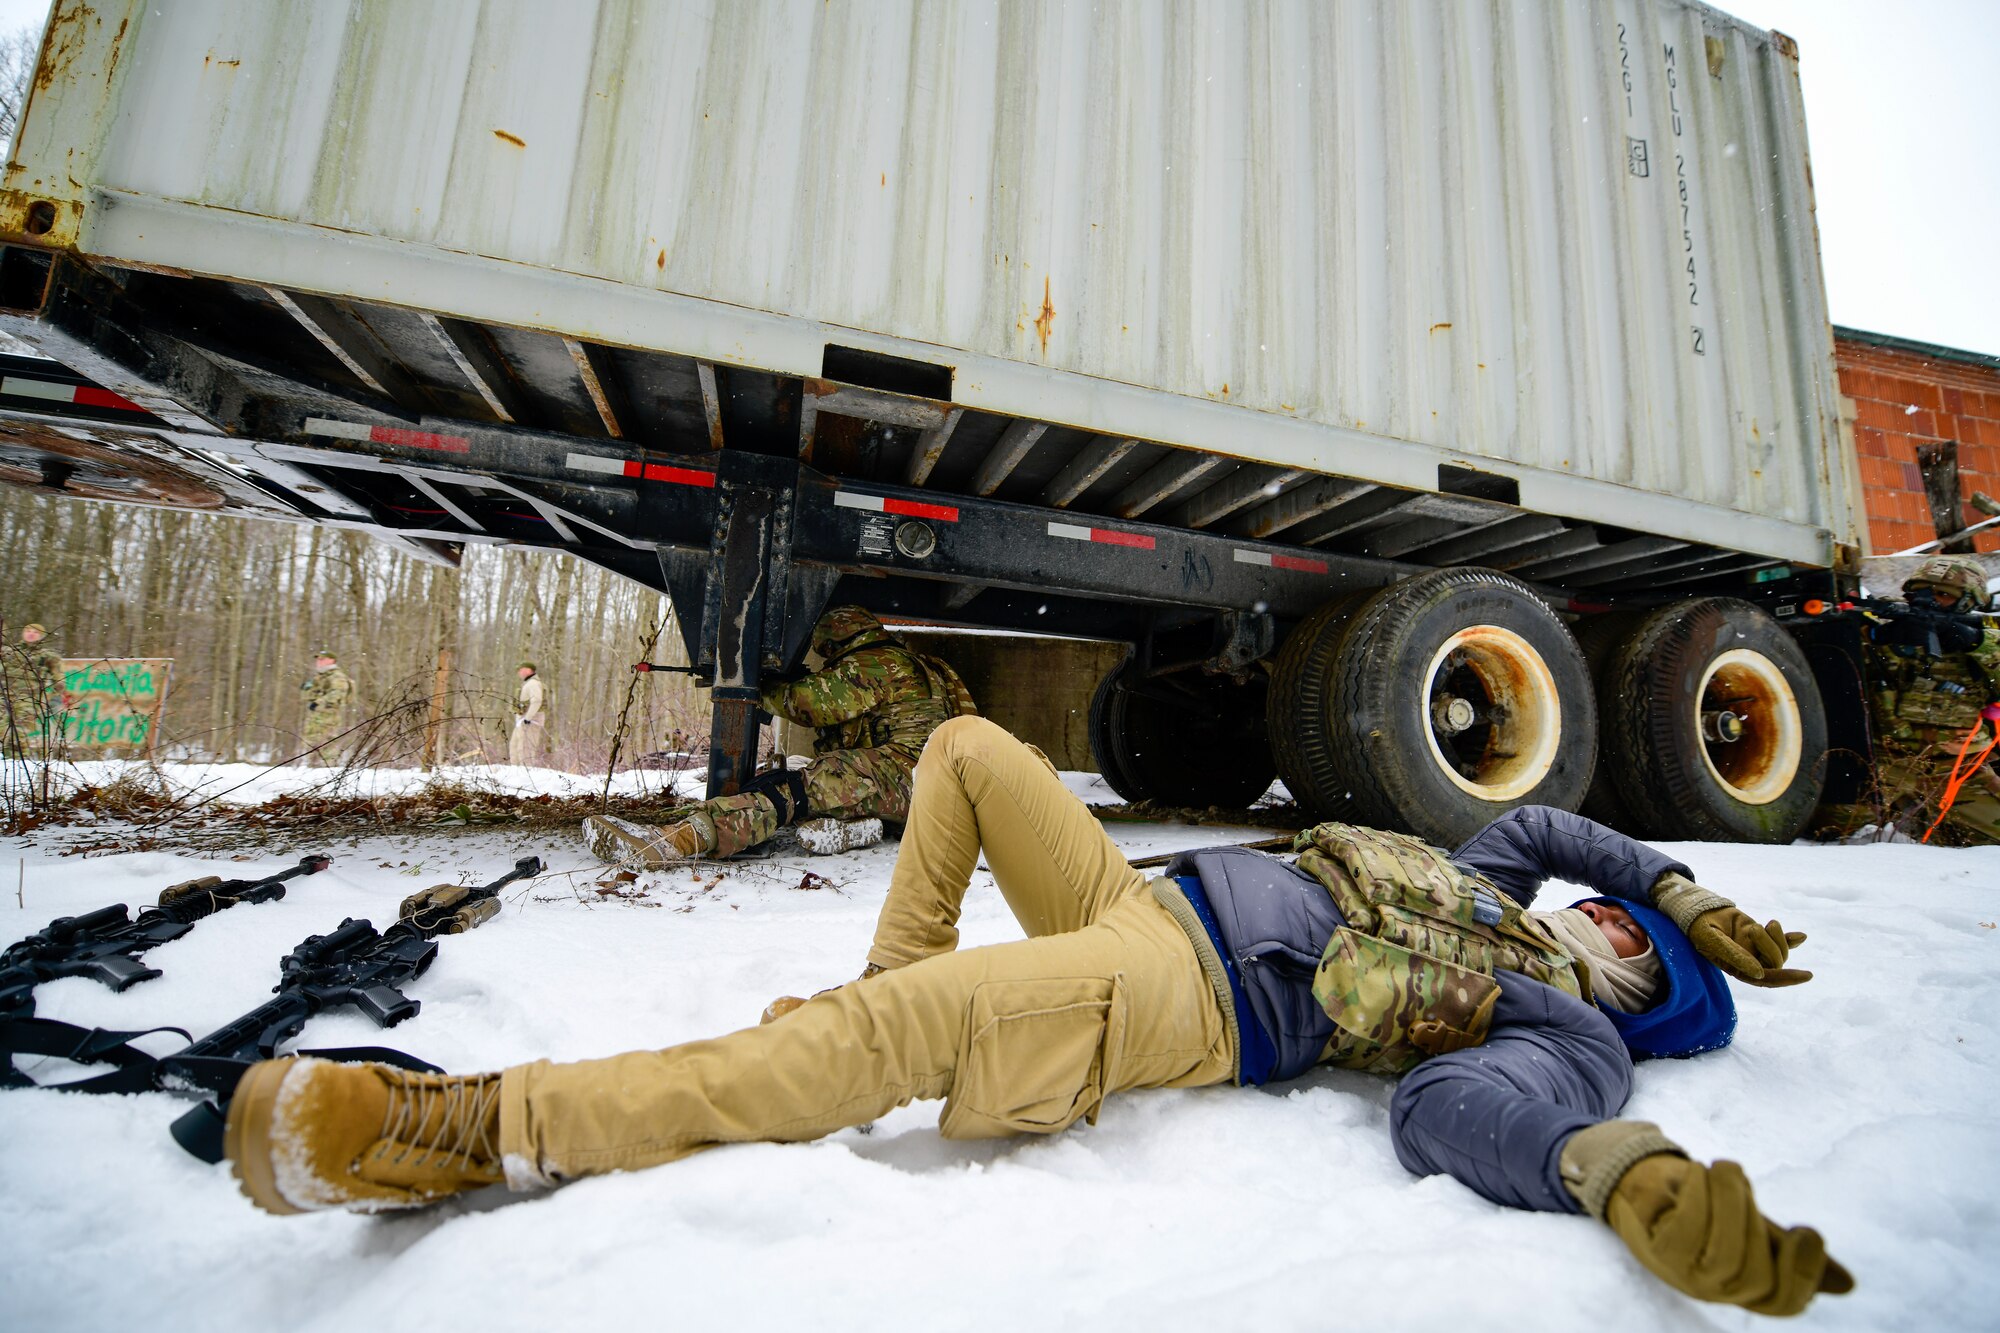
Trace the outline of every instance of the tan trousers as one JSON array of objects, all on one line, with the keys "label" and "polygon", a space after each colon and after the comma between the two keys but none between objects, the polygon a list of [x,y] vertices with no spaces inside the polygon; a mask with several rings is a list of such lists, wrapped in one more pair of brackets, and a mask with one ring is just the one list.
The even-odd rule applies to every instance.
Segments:
[{"label": "tan trousers", "polygon": [[[934,732],[917,767],[911,812],[869,959],[892,970],[830,991],[771,1024],[661,1050],[562,1065],[538,1061],[503,1074],[500,1132],[510,1182],[516,1187],[662,1163],[719,1142],[808,1140],[873,1118],[915,1099],[945,1099],[939,1132],[955,1139],[1057,1131],[1096,1114],[1105,1094],[1131,1088],[1208,1085],[1233,1078],[1235,1054],[1192,945],[1087,811],[1038,755],[984,718],[959,717]],[[955,952],[960,906],[982,847],[1001,891],[1030,939]]]},{"label": "tan trousers", "polygon": [[542,724],[537,721],[523,721],[517,718],[510,733],[508,761],[510,765],[525,766],[533,764],[540,756],[543,735]]}]

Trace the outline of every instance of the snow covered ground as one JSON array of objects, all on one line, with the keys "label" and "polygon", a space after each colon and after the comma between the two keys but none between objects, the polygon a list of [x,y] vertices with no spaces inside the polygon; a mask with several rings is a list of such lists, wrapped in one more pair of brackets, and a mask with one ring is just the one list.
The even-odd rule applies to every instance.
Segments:
[{"label": "snow covered ground", "polygon": [[[186,1104],[169,1094],[85,1098],[46,1090],[0,1093],[0,1306],[7,1329],[533,1329],[650,1326],[747,1329],[1280,1328],[1745,1328],[1757,1318],[1683,1300],[1643,1272],[1608,1231],[1584,1219],[1500,1210],[1447,1178],[1414,1179],[1395,1162],[1386,1129],[1388,1082],[1323,1070],[1288,1086],[1130,1094],[1108,1103],[1100,1123],[1045,1140],[949,1144],[926,1103],[811,1145],[731,1147],[652,1171],[588,1180],[542,1196],[489,1191],[414,1216],[267,1218],[239,1198],[228,1172],[183,1155],[165,1129]],[[1753,848],[1689,845],[1675,849],[1714,888],[1813,935],[1798,957],[1820,975],[1802,990],[1738,990],[1741,1033],[1726,1052],[1642,1067],[1630,1114],[1656,1120],[1697,1155],[1742,1160],[1773,1216],[1818,1226],[1861,1283],[1854,1296],[1817,1301],[1801,1328],[1993,1328],[2000,1287],[2000,853],[1902,846]],[[568,841],[483,830],[264,848],[243,863],[153,853],[62,859],[59,830],[0,846],[0,944],[112,900],[145,905],[163,885],[198,874],[281,869],[305,851],[331,851],[332,870],[295,883],[285,901],[231,910],[147,956],[166,976],[119,995],[82,979],[43,985],[39,1012],[78,1023],[211,1029],[267,998],[282,953],[351,914],[387,924],[401,896],[436,881],[491,879],[530,853],[552,866],[479,931],[444,939],[438,964],[411,988],[424,1010],[386,1038],[352,1013],[313,1020],[306,1045],[392,1043],[459,1072],[666,1044],[750,1024],[773,995],[810,992],[857,972],[888,878],[894,844],[838,858],[780,857],[649,877],[642,901],[599,896],[595,864]],[[1132,854],[1262,836],[1261,831],[1116,824],[1112,831]],[[1009,940],[1017,930],[983,873],[967,901],[966,945]],[[799,888],[808,869],[830,885]]]},{"label": "snow covered ground", "polygon": [[[54,765],[50,790],[64,793],[85,785],[100,786],[156,774],[167,790],[188,803],[255,805],[285,795],[392,797],[413,793],[436,781],[481,791],[522,796],[588,797],[604,790],[604,776],[577,774],[554,769],[509,765],[452,765],[432,772],[414,768],[369,768],[345,770],[288,765],[163,762],[155,766],[121,760],[91,760]],[[704,761],[691,772],[624,770],[610,784],[613,794],[642,795],[677,789],[696,793],[702,785],[706,769]],[[12,762],[13,771],[40,786],[40,766]]]}]

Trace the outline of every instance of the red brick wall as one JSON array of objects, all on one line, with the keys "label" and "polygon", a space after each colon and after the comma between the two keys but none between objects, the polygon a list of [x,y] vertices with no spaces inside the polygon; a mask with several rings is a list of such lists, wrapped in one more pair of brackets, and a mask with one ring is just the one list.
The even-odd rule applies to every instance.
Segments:
[{"label": "red brick wall", "polygon": [[[1940,440],[1956,440],[1962,502],[1976,489],[2000,499],[2000,370],[1928,357],[1920,353],[1836,337],[1836,359],[1841,392],[1856,402],[1855,438],[1873,553],[1880,555],[1896,552],[1937,537],[1917,463],[1916,446]],[[1973,536],[1979,552],[2000,550],[2000,526]],[[1987,517],[1967,508],[1961,516],[1967,524]]]}]

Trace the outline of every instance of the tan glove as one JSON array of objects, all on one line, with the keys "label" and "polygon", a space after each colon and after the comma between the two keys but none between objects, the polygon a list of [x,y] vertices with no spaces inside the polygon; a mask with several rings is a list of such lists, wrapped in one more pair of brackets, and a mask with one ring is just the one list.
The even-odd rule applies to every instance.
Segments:
[{"label": "tan glove", "polygon": [[1812,1227],[1782,1227],[1759,1212],[1742,1167],[1725,1160],[1708,1167],[1689,1159],[1657,1126],[1641,1121],[1604,1121],[1575,1133],[1562,1147],[1562,1184],[1589,1214],[1604,1222],[1661,1282],[1696,1299],[1743,1307],[1755,1315],[1797,1315],[1817,1293],[1840,1296],[1854,1290],[1854,1276],[1826,1252],[1826,1244]]},{"label": "tan glove", "polygon": [[1426,1020],[1415,1023],[1409,1029],[1408,1037],[1411,1044],[1431,1057],[1483,1044],[1489,1034],[1492,1015],[1500,993],[1497,987],[1489,992],[1484,1000],[1473,1010],[1462,1028],[1452,1026],[1440,1020]]},{"label": "tan glove", "polygon": [[1816,1293],[1845,1294],[1855,1287],[1851,1273],[1826,1253],[1821,1236],[1809,1227],[1782,1228],[1758,1212],[1751,1186],[1738,1164],[1722,1161],[1707,1167],[1693,1161],[1648,1122],[1607,1120],[1578,1132],[1564,1146],[1559,1163],[1564,1184],[1586,1211],[1606,1222],[1648,1269],[1677,1290],[1701,1300],[1736,1305],[1762,1315],[1793,1315],[1802,1312]]},{"label": "tan glove", "polygon": [[[791,1013],[808,1002],[807,998],[792,996],[782,996],[768,1004],[759,1019],[760,1025],[768,1024]],[[870,961],[856,980],[865,980],[887,970]],[[837,986],[815,993],[813,999],[841,988]]]},{"label": "tan glove", "polygon": [[1785,931],[1776,919],[1761,926],[1729,900],[1675,873],[1670,872],[1660,877],[1651,890],[1653,905],[1675,922],[1700,954],[1736,980],[1762,987],[1785,987],[1811,980],[1811,971],[1783,968],[1791,950],[1807,940],[1805,932]]}]

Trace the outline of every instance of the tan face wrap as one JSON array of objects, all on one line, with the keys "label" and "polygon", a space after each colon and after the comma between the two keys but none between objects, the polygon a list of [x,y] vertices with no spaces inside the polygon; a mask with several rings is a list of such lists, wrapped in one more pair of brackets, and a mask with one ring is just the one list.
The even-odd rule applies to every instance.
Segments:
[{"label": "tan face wrap", "polygon": [[1649,941],[1646,951],[1632,958],[1619,958],[1601,929],[1582,911],[1573,907],[1556,911],[1533,913],[1590,974],[1595,998],[1622,1013],[1639,1013],[1652,1006],[1664,985],[1664,969],[1657,950]]}]

